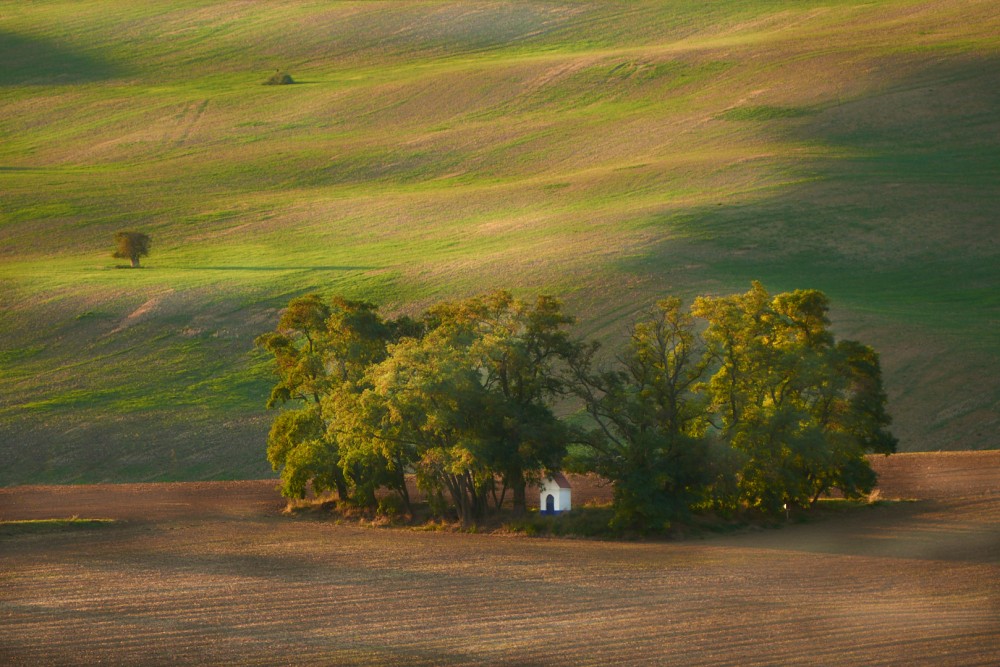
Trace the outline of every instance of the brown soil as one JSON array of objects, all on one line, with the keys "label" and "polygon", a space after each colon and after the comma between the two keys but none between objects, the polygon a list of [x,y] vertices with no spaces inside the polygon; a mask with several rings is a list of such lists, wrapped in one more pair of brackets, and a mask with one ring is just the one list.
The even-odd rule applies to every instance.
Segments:
[{"label": "brown soil", "polygon": [[[624,543],[358,528],[317,519],[284,517],[274,481],[0,488],[0,518],[109,517],[121,520],[110,527],[0,532],[0,664],[584,664],[822,664],[847,661],[865,665],[999,664],[1000,652],[1000,451],[898,455],[873,461],[881,475],[881,498],[908,498],[817,522],[792,523],[780,529],[669,543]],[[575,480],[576,497],[608,493],[594,481]]]}]

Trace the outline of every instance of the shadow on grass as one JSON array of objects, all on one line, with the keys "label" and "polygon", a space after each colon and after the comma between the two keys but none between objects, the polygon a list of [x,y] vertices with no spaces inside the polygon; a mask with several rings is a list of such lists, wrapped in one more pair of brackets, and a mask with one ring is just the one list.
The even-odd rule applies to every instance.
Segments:
[{"label": "shadow on grass", "polygon": [[[790,141],[818,147],[813,158],[764,166],[781,175],[779,184],[752,200],[684,209],[670,209],[650,218],[649,225],[678,232],[619,265],[625,272],[641,274],[688,274],[684,282],[723,282],[722,288],[745,290],[752,279],[760,279],[773,291],[812,287],[826,291],[837,303],[880,312],[897,319],[964,336],[970,343],[995,337],[994,323],[1000,316],[1000,263],[995,242],[995,212],[1000,190],[1000,59],[962,58],[932,65],[840,104],[834,100],[801,113],[769,107],[749,107],[733,110],[713,123],[761,125]],[[727,168],[746,169],[740,162]]]},{"label": "shadow on grass", "polygon": [[0,31],[0,62],[4,63],[0,70],[0,86],[73,84],[104,80],[121,76],[126,73],[126,69],[108,60],[78,51],[52,40]]}]

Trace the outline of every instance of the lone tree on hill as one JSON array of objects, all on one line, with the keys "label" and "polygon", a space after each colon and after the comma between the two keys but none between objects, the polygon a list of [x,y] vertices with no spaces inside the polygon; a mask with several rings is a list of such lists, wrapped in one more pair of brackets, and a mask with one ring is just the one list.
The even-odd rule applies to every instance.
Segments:
[{"label": "lone tree on hill", "polygon": [[112,255],[116,258],[129,259],[133,268],[140,268],[139,257],[148,256],[151,244],[151,238],[147,235],[143,233],[134,231],[120,231],[115,234],[116,251]]}]

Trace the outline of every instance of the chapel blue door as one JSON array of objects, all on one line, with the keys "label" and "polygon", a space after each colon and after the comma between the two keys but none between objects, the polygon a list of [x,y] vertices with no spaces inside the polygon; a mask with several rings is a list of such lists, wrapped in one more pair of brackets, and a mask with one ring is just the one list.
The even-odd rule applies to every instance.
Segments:
[{"label": "chapel blue door", "polygon": [[555,502],[553,494],[549,494],[546,498],[546,513],[554,513],[555,509]]}]

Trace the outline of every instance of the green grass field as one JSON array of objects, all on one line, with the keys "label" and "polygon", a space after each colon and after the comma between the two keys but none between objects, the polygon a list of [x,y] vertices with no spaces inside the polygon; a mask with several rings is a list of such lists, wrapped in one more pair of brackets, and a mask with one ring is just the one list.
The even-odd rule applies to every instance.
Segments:
[{"label": "green grass field", "polygon": [[[364,297],[395,311],[416,312],[438,300],[500,287],[562,295],[581,321],[580,332],[614,343],[633,314],[662,295],[742,292],[756,278],[773,291],[814,287],[830,294],[838,335],[858,338],[879,348],[903,450],[994,448],[1000,393],[1000,266],[997,249],[997,212],[1000,208],[1000,13],[992,0],[579,2],[134,2],[96,0],[28,3],[0,1],[0,353],[0,483],[244,478],[266,475],[268,365],[251,350],[253,337],[273,327],[289,298],[309,291]],[[155,245],[142,270],[119,270],[111,257],[113,232],[129,227],[149,233]],[[292,73],[296,86],[261,86],[277,68]]]}]

